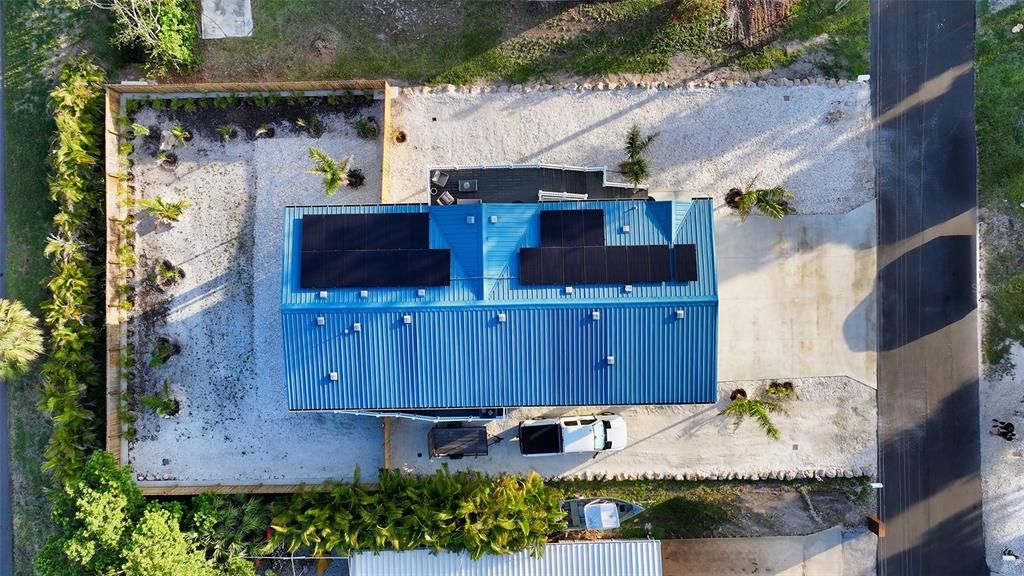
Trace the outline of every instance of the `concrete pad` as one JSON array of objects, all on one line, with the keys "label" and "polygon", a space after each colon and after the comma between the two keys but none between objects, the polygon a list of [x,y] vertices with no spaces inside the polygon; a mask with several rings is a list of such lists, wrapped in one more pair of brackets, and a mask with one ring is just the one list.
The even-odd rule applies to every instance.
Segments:
[{"label": "concrete pad", "polygon": [[686,576],[698,574],[702,576],[724,576],[756,574],[770,576],[835,576],[843,574],[843,547],[842,528],[837,526],[821,532],[805,536],[781,537],[662,540],[663,576]]},{"label": "concrete pad", "polygon": [[875,240],[875,205],[873,201],[843,215],[793,215],[779,221],[753,215],[744,223],[729,209],[718,209],[715,219],[720,298],[719,375],[720,381],[846,375],[870,386],[876,387]]},{"label": "concrete pad", "polygon": [[[721,383],[719,387],[719,401],[714,405],[553,408],[531,408],[512,411],[507,420],[487,424],[488,435],[501,441],[489,447],[489,455],[458,460],[429,459],[427,436],[432,423],[400,419],[391,422],[391,466],[413,472],[429,474],[446,464],[451,470],[472,469],[494,474],[509,472],[524,474],[534,469],[544,477],[579,477],[594,476],[639,477],[646,475],[662,477],[681,477],[685,474],[722,478],[742,476],[765,478],[782,473],[842,474],[845,470],[867,475],[873,473],[877,459],[875,390],[851,379],[843,377],[795,380],[798,397],[787,401],[788,414],[778,414],[774,419],[783,436],[780,442],[769,440],[753,422],[745,422],[734,431],[732,419],[717,415],[729,402],[729,394],[734,387],[744,387],[752,396],[758,393],[764,382]],[[519,422],[526,418],[599,413],[606,411],[618,412],[626,419],[629,438],[625,450],[597,455],[581,454],[529,457],[522,456],[515,438]]]},{"label": "concrete pad", "polygon": [[203,39],[215,39],[237,37],[250,37],[253,32],[253,21],[250,0],[201,0],[201,34]]}]

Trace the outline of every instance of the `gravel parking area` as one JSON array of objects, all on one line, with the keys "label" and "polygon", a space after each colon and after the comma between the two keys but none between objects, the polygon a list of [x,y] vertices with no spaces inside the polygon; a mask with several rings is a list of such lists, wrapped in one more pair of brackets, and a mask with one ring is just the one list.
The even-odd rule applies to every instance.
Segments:
[{"label": "gravel parking area", "polygon": [[715,89],[654,89],[506,91],[475,93],[468,91],[404,89],[394,101],[394,125],[408,134],[408,142],[393,147],[391,159],[391,202],[424,202],[429,166],[544,162],[581,166],[606,166],[613,171],[624,158],[622,149],[628,128],[637,123],[643,130],[660,132],[648,152],[651,170],[651,194],[660,199],[712,196],[721,201],[731,187],[744,187],[755,178],[759,187],[786,186],[795,194],[794,207],[801,213],[843,213],[874,198],[872,156],[869,145],[871,121],[869,85],[855,83],[844,86],[742,87]]},{"label": "gravel parking area", "polygon": [[[791,478],[813,476],[874,475],[877,456],[875,390],[851,379],[840,377],[794,380],[799,398],[787,400],[787,413],[773,418],[783,434],[779,442],[769,440],[753,422],[747,421],[733,431],[732,418],[717,415],[728,403],[731,390],[741,386],[752,396],[765,382],[720,383],[719,400],[715,405],[565,408],[535,408],[514,410],[506,420],[487,424],[488,435],[501,441],[491,446],[487,456],[465,458],[461,460],[429,459],[427,435],[432,423],[396,419],[392,425],[392,465],[407,470],[428,474],[446,463],[451,469],[473,469],[491,473],[536,471],[546,477],[623,478]],[[606,412],[617,412],[626,418],[629,439],[625,450],[610,453],[523,457],[515,438],[518,424],[522,419]]]},{"label": "gravel parking area", "polygon": [[[381,169],[381,140],[361,140],[341,114],[321,118],[328,130],[317,140],[280,123],[275,138],[252,140],[240,137],[225,145],[214,135],[198,134],[190,143],[174,148],[180,159],[172,170],[155,164],[155,151],[137,141],[133,161],[137,193],[145,198],[187,199],[190,203],[179,223],[155,231],[150,219],[142,219],[136,251],[141,260],[135,278],[144,279],[154,258],[165,258],[183,269],[185,278],[162,295],[140,281],[135,318],[131,323],[139,376],[129,388],[135,396],[158,391],[165,378],[182,407],[178,416],[159,419],[151,409],[136,405],[138,440],[128,443],[128,459],[142,484],[210,485],[319,483],[331,479],[348,479],[359,464],[363,478],[372,481],[383,462],[383,427],[378,419],[327,413],[293,414],[286,411],[279,323],[282,216],[285,205],[377,202]],[[335,158],[351,155],[367,177],[363,189],[344,189],[332,198],[325,197],[320,176],[311,174],[308,147],[321,148]],[[167,336],[182,344],[182,353],[156,369],[147,366],[156,337]],[[169,130],[168,119],[147,108],[138,114],[138,123]]]}]

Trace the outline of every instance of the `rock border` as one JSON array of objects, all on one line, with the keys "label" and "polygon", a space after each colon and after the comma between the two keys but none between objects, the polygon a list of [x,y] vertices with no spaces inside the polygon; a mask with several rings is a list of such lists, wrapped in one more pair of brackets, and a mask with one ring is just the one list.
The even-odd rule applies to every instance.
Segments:
[{"label": "rock border", "polygon": [[626,90],[691,90],[721,88],[749,88],[810,86],[845,87],[852,85],[867,84],[868,79],[849,80],[843,79],[839,80],[823,77],[814,78],[753,80],[739,81],[735,80],[672,82],[663,81],[618,83],[614,82],[577,83],[579,82],[523,84],[459,85],[447,84],[432,86],[427,85],[399,87],[391,87],[400,94],[406,96],[429,94],[467,94],[544,92],[562,90],[580,92]]},{"label": "rock border", "polygon": [[690,472],[670,474],[647,473],[637,474],[609,474],[585,472],[578,474],[557,475],[546,478],[547,480],[560,481],[580,480],[591,481],[632,481],[639,480],[648,481],[665,480],[688,481],[767,481],[820,480],[828,478],[848,478],[867,477],[875,480],[876,471],[874,466],[857,469],[828,468],[824,469],[776,470],[757,473],[699,473]]}]

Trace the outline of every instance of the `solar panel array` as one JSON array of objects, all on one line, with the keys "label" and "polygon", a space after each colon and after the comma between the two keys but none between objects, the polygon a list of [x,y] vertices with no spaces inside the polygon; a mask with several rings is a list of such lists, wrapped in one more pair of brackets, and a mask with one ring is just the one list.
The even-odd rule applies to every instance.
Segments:
[{"label": "solar panel array", "polygon": [[[683,282],[697,280],[696,246],[692,244],[676,245],[674,251],[667,245],[606,246],[604,235],[604,210],[549,210],[540,213],[541,247],[520,249],[520,284],[527,285],[632,284],[669,282],[673,280]],[[670,252],[675,252],[675,274],[673,277]]]},{"label": "solar panel array", "polygon": [[450,251],[446,249],[429,249],[429,215],[425,213],[396,213],[392,214],[352,214],[304,215],[302,226],[300,280],[300,288],[409,287],[448,286],[450,282]]},{"label": "solar panel array", "polygon": [[545,247],[592,246],[605,246],[604,229],[604,211],[597,209],[586,210],[557,210],[543,211],[540,215],[541,237],[541,245]]}]

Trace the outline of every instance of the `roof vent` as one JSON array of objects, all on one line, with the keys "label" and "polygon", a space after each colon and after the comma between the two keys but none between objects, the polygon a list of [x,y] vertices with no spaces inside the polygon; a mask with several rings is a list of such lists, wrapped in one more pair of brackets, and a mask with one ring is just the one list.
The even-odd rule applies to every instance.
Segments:
[{"label": "roof vent", "polygon": [[327,299],[328,297],[328,292],[325,290],[321,290],[317,296],[321,299]]},{"label": "roof vent", "polygon": [[352,324],[352,330],[355,332],[361,332],[361,323],[357,322]]},{"label": "roof vent", "polygon": [[627,293],[632,293],[633,291],[633,285],[629,284],[626,284],[624,287],[624,291]]},{"label": "roof vent", "polygon": [[572,294],[573,292],[573,287],[571,286],[566,286],[564,290],[565,294]]},{"label": "roof vent", "polygon": [[323,315],[320,315],[316,316],[316,324],[319,326],[324,326],[326,323],[326,319]]},{"label": "roof vent", "polygon": [[596,321],[600,320],[601,316],[600,311],[596,310],[595,310],[591,312],[591,316],[592,320]]},{"label": "roof vent", "polygon": [[359,294],[360,296],[360,298],[368,298],[368,290],[361,290]]},{"label": "roof vent", "polygon": [[403,323],[407,325],[412,324],[413,320],[412,316],[410,314],[407,314],[403,315]]},{"label": "roof vent", "polygon": [[497,316],[497,320],[499,323],[503,323],[507,322],[507,314],[503,312],[499,312]]},{"label": "roof vent", "polygon": [[610,366],[615,364],[615,357],[612,355],[608,355],[606,358],[606,364]]},{"label": "roof vent", "polygon": [[630,225],[628,224],[623,224],[621,228],[622,232],[622,233],[626,234],[630,233]]},{"label": "roof vent", "polygon": [[684,319],[685,317],[685,310],[681,309],[677,309],[675,313],[677,319]]},{"label": "roof vent", "polygon": [[497,224],[499,220],[499,217],[496,215],[491,215],[489,220],[491,224]]},{"label": "roof vent", "polygon": [[475,224],[475,217],[476,216],[470,215],[466,217],[466,223],[469,224]]},{"label": "roof vent", "polygon": [[329,377],[330,381],[335,382],[339,381],[339,373],[335,371],[333,371],[329,373]]},{"label": "roof vent", "polygon": [[425,297],[426,295],[426,290],[424,289],[418,289],[417,292],[417,296],[421,298]]}]

